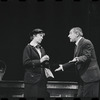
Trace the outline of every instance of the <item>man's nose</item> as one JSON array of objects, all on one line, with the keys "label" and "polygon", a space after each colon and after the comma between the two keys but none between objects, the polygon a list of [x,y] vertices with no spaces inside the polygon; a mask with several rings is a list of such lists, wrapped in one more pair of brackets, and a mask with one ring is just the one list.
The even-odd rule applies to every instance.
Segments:
[{"label": "man's nose", "polygon": [[70,37],[70,35],[67,36]]}]

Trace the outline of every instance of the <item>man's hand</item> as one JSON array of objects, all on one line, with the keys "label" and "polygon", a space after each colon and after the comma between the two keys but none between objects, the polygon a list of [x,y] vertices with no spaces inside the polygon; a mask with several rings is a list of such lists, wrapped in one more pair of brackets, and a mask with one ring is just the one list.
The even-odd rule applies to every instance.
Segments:
[{"label": "man's hand", "polygon": [[63,72],[62,66],[63,65],[59,64],[60,67],[54,70],[56,71],[54,72],[62,70]]},{"label": "man's hand", "polygon": [[73,58],[73,60],[70,60],[69,63],[71,62],[75,62],[79,61],[78,57],[74,57],[76,58]]},{"label": "man's hand", "polygon": [[44,55],[40,60],[41,63],[45,61],[50,59],[48,55]]}]

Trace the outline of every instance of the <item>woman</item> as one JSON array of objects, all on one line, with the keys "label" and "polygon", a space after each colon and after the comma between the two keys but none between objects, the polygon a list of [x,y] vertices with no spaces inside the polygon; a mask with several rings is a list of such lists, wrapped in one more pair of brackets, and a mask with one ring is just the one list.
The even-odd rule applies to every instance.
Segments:
[{"label": "woman", "polygon": [[25,68],[24,83],[25,81],[25,89],[24,93],[25,97],[49,97],[49,93],[47,91],[47,86],[46,88],[47,80],[45,74],[45,68],[49,68],[49,57],[50,56],[46,55],[44,48],[39,44],[42,42],[43,38],[45,35],[45,34],[42,29],[35,29],[30,33],[30,37],[31,41],[25,48],[23,54],[23,64]]}]

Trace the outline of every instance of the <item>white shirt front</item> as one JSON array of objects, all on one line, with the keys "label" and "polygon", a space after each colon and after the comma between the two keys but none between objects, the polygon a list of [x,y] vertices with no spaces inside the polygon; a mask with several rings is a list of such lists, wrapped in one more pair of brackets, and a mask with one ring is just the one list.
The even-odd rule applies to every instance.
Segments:
[{"label": "white shirt front", "polygon": [[41,52],[39,48],[37,48],[35,47],[39,44],[35,43],[31,44],[30,42],[30,45],[34,46],[38,53],[41,59]]},{"label": "white shirt front", "polygon": [[76,42],[75,44],[78,45],[79,41],[83,38],[81,36]]},{"label": "white shirt front", "polygon": [[39,48],[36,48],[37,51],[41,59],[41,52]]}]

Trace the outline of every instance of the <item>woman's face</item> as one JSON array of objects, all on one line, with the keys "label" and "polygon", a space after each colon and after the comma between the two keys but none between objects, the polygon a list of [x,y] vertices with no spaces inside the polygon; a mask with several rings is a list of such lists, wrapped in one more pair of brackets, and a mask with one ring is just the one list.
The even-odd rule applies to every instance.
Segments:
[{"label": "woman's face", "polygon": [[36,34],[34,38],[37,43],[41,43],[43,39],[44,34],[37,34],[37,36]]}]

